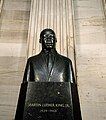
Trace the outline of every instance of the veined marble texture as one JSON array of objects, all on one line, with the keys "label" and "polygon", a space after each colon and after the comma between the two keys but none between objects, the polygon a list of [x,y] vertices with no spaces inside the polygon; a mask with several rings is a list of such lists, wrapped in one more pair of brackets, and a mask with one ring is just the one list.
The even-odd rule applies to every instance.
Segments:
[{"label": "veined marble texture", "polygon": [[74,9],[75,15],[74,13],[75,21],[75,34],[76,42],[75,46],[76,49],[77,77],[79,92],[81,104],[82,116],[83,120],[105,120],[106,118],[106,71],[106,19],[104,13],[103,5],[102,1],[94,0],[88,0],[90,1],[84,0],[75,0],[74,3]]},{"label": "veined marble texture", "polygon": [[13,120],[15,114],[18,97],[19,91],[23,76],[24,69],[26,61],[27,42],[28,28],[29,21],[30,5],[30,0],[3,0],[3,4],[2,9],[0,16],[0,120]]}]

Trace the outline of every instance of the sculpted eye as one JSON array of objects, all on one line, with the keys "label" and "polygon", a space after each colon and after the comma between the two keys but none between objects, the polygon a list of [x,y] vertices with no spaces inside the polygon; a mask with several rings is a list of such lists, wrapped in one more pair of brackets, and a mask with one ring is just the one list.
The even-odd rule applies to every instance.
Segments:
[{"label": "sculpted eye", "polygon": [[55,35],[51,34],[48,36],[52,37]]},{"label": "sculpted eye", "polygon": [[43,36],[46,37],[46,35]]}]

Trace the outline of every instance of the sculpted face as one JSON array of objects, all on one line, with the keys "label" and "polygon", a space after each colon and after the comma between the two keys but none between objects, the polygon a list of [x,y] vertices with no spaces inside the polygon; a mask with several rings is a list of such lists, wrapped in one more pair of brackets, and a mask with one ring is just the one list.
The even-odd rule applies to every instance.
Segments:
[{"label": "sculpted face", "polygon": [[41,32],[40,37],[40,43],[42,43],[42,46],[43,48],[48,50],[51,49],[55,48],[56,39],[54,31],[50,29],[45,29]]}]

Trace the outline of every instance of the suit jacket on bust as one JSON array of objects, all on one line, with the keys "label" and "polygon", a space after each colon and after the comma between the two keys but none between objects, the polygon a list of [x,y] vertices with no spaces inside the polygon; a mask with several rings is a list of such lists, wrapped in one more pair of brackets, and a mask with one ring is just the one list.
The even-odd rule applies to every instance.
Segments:
[{"label": "suit jacket on bust", "polygon": [[72,82],[73,84],[74,80],[74,76],[73,72],[72,63],[70,59],[59,54],[54,50],[52,56],[53,54],[53,57],[52,66],[50,71],[49,72],[47,66],[46,53],[43,51],[42,51],[37,55],[33,56],[28,59],[27,64],[26,66],[23,80],[24,82],[27,81],[44,82]]}]

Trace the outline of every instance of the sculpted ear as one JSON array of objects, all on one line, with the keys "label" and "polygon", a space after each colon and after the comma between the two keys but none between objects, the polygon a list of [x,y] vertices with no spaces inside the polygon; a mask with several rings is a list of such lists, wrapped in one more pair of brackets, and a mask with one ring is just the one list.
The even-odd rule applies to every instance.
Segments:
[{"label": "sculpted ear", "polygon": [[42,38],[40,38],[39,41],[39,43],[42,43]]},{"label": "sculpted ear", "polygon": [[57,42],[57,38],[55,38],[56,43]]}]

